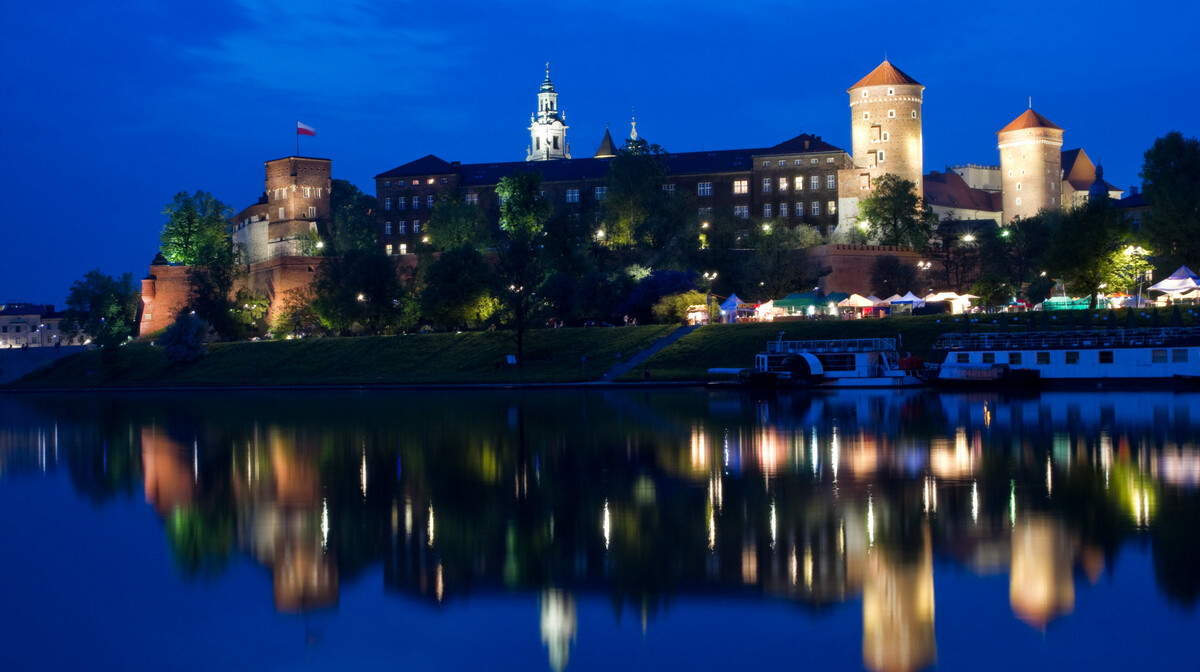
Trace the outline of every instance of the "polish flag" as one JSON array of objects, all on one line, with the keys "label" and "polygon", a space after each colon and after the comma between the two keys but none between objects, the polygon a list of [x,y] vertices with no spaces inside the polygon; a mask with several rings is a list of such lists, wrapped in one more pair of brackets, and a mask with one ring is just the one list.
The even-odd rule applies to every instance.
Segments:
[{"label": "polish flag", "polygon": [[315,129],[308,125],[301,122],[297,121],[297,135],[315,136]]}]

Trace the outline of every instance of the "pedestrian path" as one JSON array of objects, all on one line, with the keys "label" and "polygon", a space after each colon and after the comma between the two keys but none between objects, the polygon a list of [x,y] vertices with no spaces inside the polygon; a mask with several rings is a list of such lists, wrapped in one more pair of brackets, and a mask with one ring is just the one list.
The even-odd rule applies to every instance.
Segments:
[{"label": "pedestrian path", "polygon": [[610,382],[619,378],[644,362],[656,353],[695,330],[698,326],[683,326],[654,342],[650,347],[635,354],[625,361],[611,368],[601,376],[600,380],[604,382]]}]

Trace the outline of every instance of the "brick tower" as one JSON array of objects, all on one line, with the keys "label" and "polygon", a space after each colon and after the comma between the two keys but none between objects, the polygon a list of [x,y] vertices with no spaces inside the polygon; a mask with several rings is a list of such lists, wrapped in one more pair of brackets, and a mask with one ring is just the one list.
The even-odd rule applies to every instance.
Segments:
[{"label": "brick tower", "polygon": [[1003,213],[1002,224],[1007,225],[1017,217],[1030,217],[1043,208],[1056,208],[1061,206],[1062,161],[1063,129],[1029,108],[997,133],[1001,172]]},{"label": "brick tower", "polygon": [[860,177],[858,187],[863,197],[874,185],[874,180],[886,173],[892,173],[916,184],[917,194],[922,196],[923,156],[922,107],[924,86],[886,60],[848,89],[851,111],[852,155]]}]

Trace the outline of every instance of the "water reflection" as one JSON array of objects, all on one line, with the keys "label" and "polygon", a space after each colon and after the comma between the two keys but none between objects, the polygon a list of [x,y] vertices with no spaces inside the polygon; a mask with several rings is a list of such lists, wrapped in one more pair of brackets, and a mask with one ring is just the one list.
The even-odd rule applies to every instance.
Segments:
[{"label": "water reflection", "polygon": [[257,394],[0,398],[0,478],[66,468],[77,491],[94,502],[141,492],[162,521],[167,543],[185,576],[221,573],[235,556],[248,557],[271,572],[275,609],[290,614],[332,607],[339,602],[339,584],[382,564],[384,590],[437,605],[477,592],[519,590],[538,595],[541,642],[553,670],[566,669],[578,633],[577,594],[607,593],[617,616],[629,609],[646,628],[677,594],[764,596],[814,609],[861,599],[862,663],[870,670],[916,670],[937,662],[934,558],[982,575],[1008,574],[1011,614],[1038,631],[1076,609],[1076,569],[1091,584],[1099,580],[1122,544],[1149,543],[1158,587],[1171,601],[1194,606],[1200,585],[1197,542],[1200,427],[1189,412],[1200,394],[1049,393],[1040,396],[940,395],[927,392],[754,396],[730,393],[592,393]]}]

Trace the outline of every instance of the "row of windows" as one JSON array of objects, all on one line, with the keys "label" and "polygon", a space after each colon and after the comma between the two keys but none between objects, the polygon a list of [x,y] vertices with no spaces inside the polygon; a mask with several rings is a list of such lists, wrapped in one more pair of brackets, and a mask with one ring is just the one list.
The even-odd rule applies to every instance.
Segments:
[{"label": "row of windows", "polygon": [[[821,203],[815,201],[810,203],[809,212],[810,216],[819,216],[821,213]],[[778,217],[789,217],[789,204],[785,202],[778,205]],[[773,208],[772,204],[764,204],[763,209],[763,218],[773,218]],[[836,214],[836,201],[827,201],[826,206],[826,213],[831,215]],[[803,216],[804,212],[804,202],[796,202],[794,212],[797,217]],[[746,213],[743,218],[748,217],[748,206],[746,206]],[[735,207],[735,215],[737,211],[737,207]]]},{"label": "row of windows", "polygon": [[[804,159],[794,159],[794,166],[800,166],[804,165]],[[826,157],[825,163],[830,164],[835,164],[835,157]],[[819,165],[819,158],[810,158],[810,165]],[[763,160],[761,165],[765,168],[771,166],[771,160]],[[777,165],[779,167],[783,167],[787,165],[787,160],[778,160]]]},{"label": "row of windows", "polygon": [[[1188,351],[1184,349],[1172,349],[1170,353],[1170,362],[1175,363],[1188,363]],[[1168,363],[1168,349],[1155,349],[1151,351],[1152,363]],[[1099,350],[1097,354],[1097,363],[1102,364],[1114,364],[1114,351]],[[1065,351],[1063,360],[1065,364],[1076,365],[1080,363],[1080,351]],[[1009,352],[1007,356],[1007,363],[1011,365],[1021,365],[1023,361],[1023,352]],[[1051,361],[1051,352],[1036,352],[1036,365],[1049,365]],[[996,364],[996,353],[984,352],[981,361],[985,364]],[[970,353],[956,353],[956,363],[966,364],[970,362]]]},{"label": "row of windows", "polygon": [[[425,179],[425,183],[432,186],[435,182],[435,178],[430,177]],[[412,186],[417,186],[421,184],[421,179],[414,178],[411,181]],[[447,184],[448,180],[445,176],[439,179],[441,184]],[[384,181],[384,187],[392,187],[392,181]],[[398,187],[402,185],[406,182],[403,180],[399,180],[395,182]]]},{"label": "row of windows", "polygon": [[407,254],[407,243],[401,243],[394,247],[393,244],[386,244],[386,254],[389,256],[398,253],[399,255],[403,255]]},{"label": "row of windows", "polygon": [[[889,109],[887,112],[887,118],[893,119],[897,117],[895,110]],[[862,114],[862,120],[870,120],[870,112],[865,110]],[[911,119],[917,119],[917,114],[916,110],[911,110]]]},{"label": "row of windows", "polygon": [[[309,206],[307,209],[307,218],[311,219],[315,219],[317,216],[317,208],[314,206]],[[285,208],[280,206],[278,209],[278,216],[279,220],[286,220]]]},{"label": "row of windows", "polygon": [[[314,188],[306,186],[302,188],[303,198],[312,198],[315,191],[315,198],[322,198],[323,189],[320,187]],[[287,196],[287,188],[277,188],[273,190],[273,196],[274,200],[279,200]]]},{"label": "row of windows", "polygon": [[[831,174],[826,175],[825,186],[826,189],[835,189],[837,185],[836,175]],[[763,193],[770,193],[772,190],[773,178],[762,178],[762,189]],[[791,182],[797,191],[803,190],[804,186],[804,176],[795,176]],[[789,184],[788,178],[784,177],[780,177],[777,182],[778,186],[778,190],[782,192],[787,191]],[[812,175],[809,180],[811,190],[816,190],[820,189],[820,176]]]},{"label": "row of windows", "polygon": [[[396,200],[397,209],[402,210],[406,210],[407,200],[403,197],[398,197]],[[435,195],[427,195],[425,198],[426,208],[431,209],[434,207]],[[412,196],[412,209],[416,210],[420,208],[421,200],[421,196]],[[391,211],[393,204],[393,197],[385,197],[384,211]],[[469,195],[468,200],[473,195]]]},{"label": "row of windows", "polygon": [[[407,222],[401,219],[398,223],[397,233],[402,235],[407,234]],[[421,220],[413,220],[412,225],[412,233],[419,234],[421,230]],[[393,224],[390,220],[385,222],[384,231],[385,235],[393,235]]]}]

